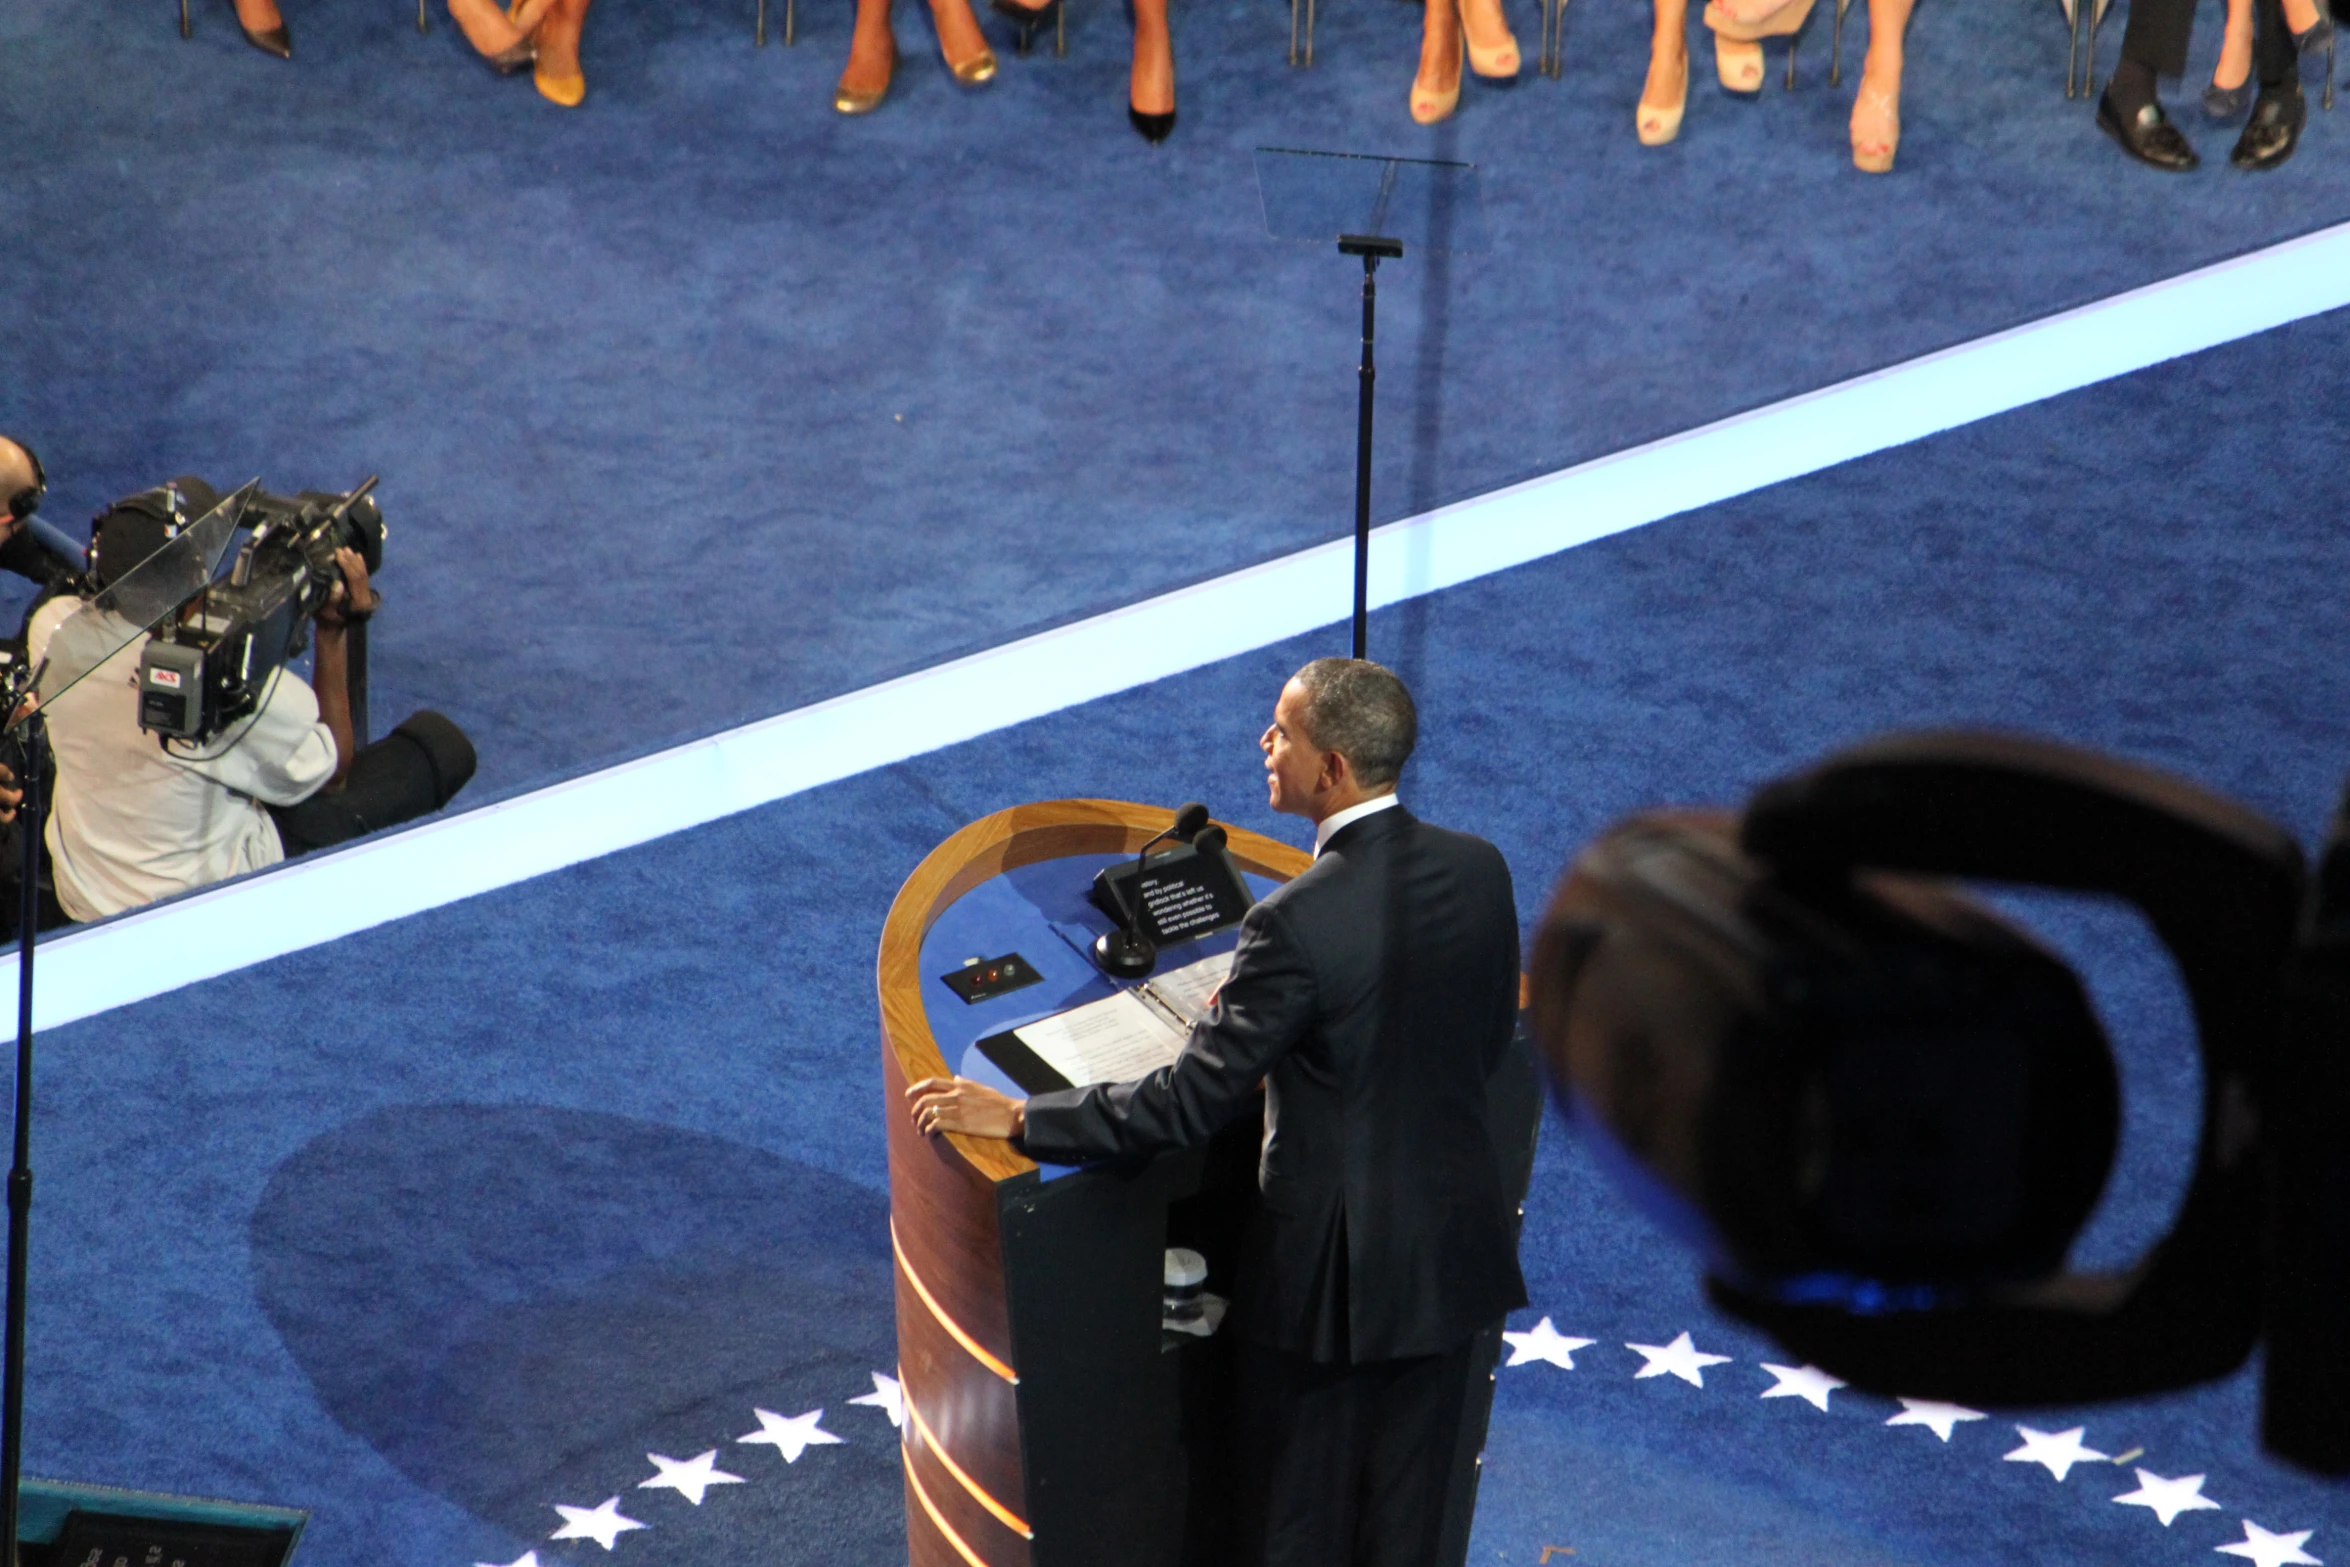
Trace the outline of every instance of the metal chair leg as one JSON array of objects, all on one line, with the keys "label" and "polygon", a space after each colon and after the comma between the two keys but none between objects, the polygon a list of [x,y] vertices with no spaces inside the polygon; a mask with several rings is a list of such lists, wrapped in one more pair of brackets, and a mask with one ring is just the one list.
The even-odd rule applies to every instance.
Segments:
[{"label": "metal chair leg", "polygon": [[429,34],[429,19],[425,0],[418,0],[418,5],[416,23],[417,30],[420,36]]},{"label": "metal chair leg", "polygon": [[1316,0],[1306,0],[1306,20],[1304,64],[1310,68],[1314,62],[1314,44],[1316,17]]},{"label": "metal chair leg", "polygon": [[1787,61],[1783,85],[1783,90],[1792,92],[1796,84],[1796,72],[1800,33],[1799,28],[1796,33],[1789,35]]},{"label": "metal chair leg", "polygon": [[1067,11],[1067,0],[1060,0],[1055,9],[1055,42],[1054,53],[1056,57],[1066,57],[1067,51],[1065,22]]},{"label": "metal chair leg", "polygon": [[766,43],[766,0],[757,0],[754,35],[755,47],[764,47]]},{"label": "metal chair leg", "polygon": [[193,37],[189,7],[189,0],[179,0],[179,32],[183,40]]},{"label": "metal chair leg", "polygon": [[1831,86],[1841,85],[1841,32],[1850,0],[1837,0],[1832,23],[1832,46],[1830,80]]},{"label": "metal chair leg", "polygon": [[2325,48],[2325,79],[2322,100],[2322,108],[2328,112],[2334,108],[2335,92],[2335,37],[2329,36]]}]

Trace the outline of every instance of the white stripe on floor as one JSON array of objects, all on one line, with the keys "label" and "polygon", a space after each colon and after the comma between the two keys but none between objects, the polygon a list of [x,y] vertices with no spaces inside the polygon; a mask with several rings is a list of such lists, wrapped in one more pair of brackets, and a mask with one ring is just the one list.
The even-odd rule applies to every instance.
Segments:
[{"label": "white stripe on floor", "polygon": [[[36,1026],[54,1026],[468,897],[1310,631],[1344,617],[1351,597],[1351,540],[1340,540],[686,745],[39,943]],[[1374,605],[1389,605],[2177,357],[2350,304],[2350,223],[1377,529],[1370,584]],[[14,957],[0,967],[13,994]]]}]

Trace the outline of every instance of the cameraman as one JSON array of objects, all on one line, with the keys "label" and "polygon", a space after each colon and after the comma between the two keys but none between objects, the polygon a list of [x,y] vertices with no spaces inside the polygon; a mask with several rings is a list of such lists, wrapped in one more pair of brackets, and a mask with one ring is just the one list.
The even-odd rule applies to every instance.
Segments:
[{"label": "cameraman", "polygon": [[[471,778],[476,760],[471,745],[453,723],[436,713],[418,712],[378,743],[359,749],[352,729],[348,684],[348,631],[380,603],[359,554],[346,548],[335,555],[341,576],[315,618],[315,689],[287,668],[273,674],[256,709],[205,742],[161,741],[139,728],[139,665],[145,640],[133,626],[69,593],[38,603],[27,625],[27,656],[37,667],[58,635],[129,641],[84,679],[44,705],[57,778],[47,831],[57,903],[73,921],[102,918],[438,810]],[[184,478],[118,503],[98,519],[92,546],[91,594],[119,580],[218,500],[200,479]]]}]

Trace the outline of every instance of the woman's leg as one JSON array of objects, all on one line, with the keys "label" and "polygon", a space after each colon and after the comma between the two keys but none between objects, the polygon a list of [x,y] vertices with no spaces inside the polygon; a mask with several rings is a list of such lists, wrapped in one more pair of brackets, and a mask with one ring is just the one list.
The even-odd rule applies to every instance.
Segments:
[{"label": "woman's leg", "polygon": [[521,45],[529,36],[531,29],[492,0],[447,0],[449,14],[479,54],[492,57],[505,53]]},{"label": "woman's leg", "polygon": [[579,43],[589,0],[553,0],[536,32],[537,58],[534,79],[541,94],[561,106],[574,107],[583,99],[586,85],[579,58]]},{"label": "woman's leg", "polygon": [[2221,46],[2211,85],[2227,90],[2242,86],[2250,76],[2253,48],[2253,0],[2228,0]]},{"label": "woman's leg", "polygon": [[1494,79],[1507,79],[1517,76],[1521,63],[1520,53],[1500,0],[1458,0],[1460,19],[1472,67],[1479,75]]},{"label": "woman's leg", "polygon": [[892,79],[896,53],[890,17],[891,0],[858,0],[850,55],[836,88],[835,109],[844,114],[865,114],[880,103]]},{"label": "woman's leg", "polygon": [[267,33],[284,25],[282,14],[275,0],[233,0],[240,26],[249,31]]},{"label": "woman's leg", "polygon": [[1416,123],[1432,124],[1449,116],[1457,105],[1462,65],[1462,35],[1457,0],[1426,0],[1423,28],[1423,45],[1418,69],[1410,95],[1410,110]]},{"label": "woman's leg", "polygon": [[1130,78],[1130,107],[1141,116],[1171,115],[1176,108],[1174,67],[1167,15],[1167,0],[1131,0],[1134,17],[1133,55]]},{"label": "woman's leg", "polygon": [[991,80],[996,71],[997,62],[973,13],[968,0],[929,0],[943,57],[957,81],[972,85]]},{"label": "woman's leg", "polygon": [[1670,142],[1677,133],[1686,101],[1688,78],[1687,32],[1687,0],[1655,0],[1651,56],[1636,116],[1636,129],[1640,140],[1649,146]]},{"label": "woman's leg", "polygon": [[[1914,0],[1869,0],[1870,40],[1850,123],[1850,133],[1855,166],[1866,172],[1891,172],[1899,139],[1899,102],[1904,62],[1904,37]],[[2097,0],[2078,0],[2093,5]]]}]

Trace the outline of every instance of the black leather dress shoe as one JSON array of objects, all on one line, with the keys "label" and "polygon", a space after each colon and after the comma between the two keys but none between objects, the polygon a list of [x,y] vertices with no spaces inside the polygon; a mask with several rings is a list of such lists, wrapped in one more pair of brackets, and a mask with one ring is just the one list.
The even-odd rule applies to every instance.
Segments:
[{"label": "black leather dress shoe", "polygon": [[2200,159],[2187,139],[2165,118],[2158,104],[2148,102],[2126,118],[2114,107],[2110,90],[2100,96],[2096,118],[2098,125],[2132,157],[2155,168],[2173,172],[2185,172],[2198,167]]},{"label": "black leather dress shoe", "polygon": [[2306,102],[2296,81],[2280,89],[2263,88],[2254,105],[2248,122],[2230,155],[2230,163],[2241,170],[2256,171],[2275,168],[2290,159],[2306,121]]},{"label": "black leather dress shoe", "polygon": [[248,43],[256,49],[281,59],[291,59],[290,32],[282,22],[278,27],[260,30],[240,26],[240,30]]}]

